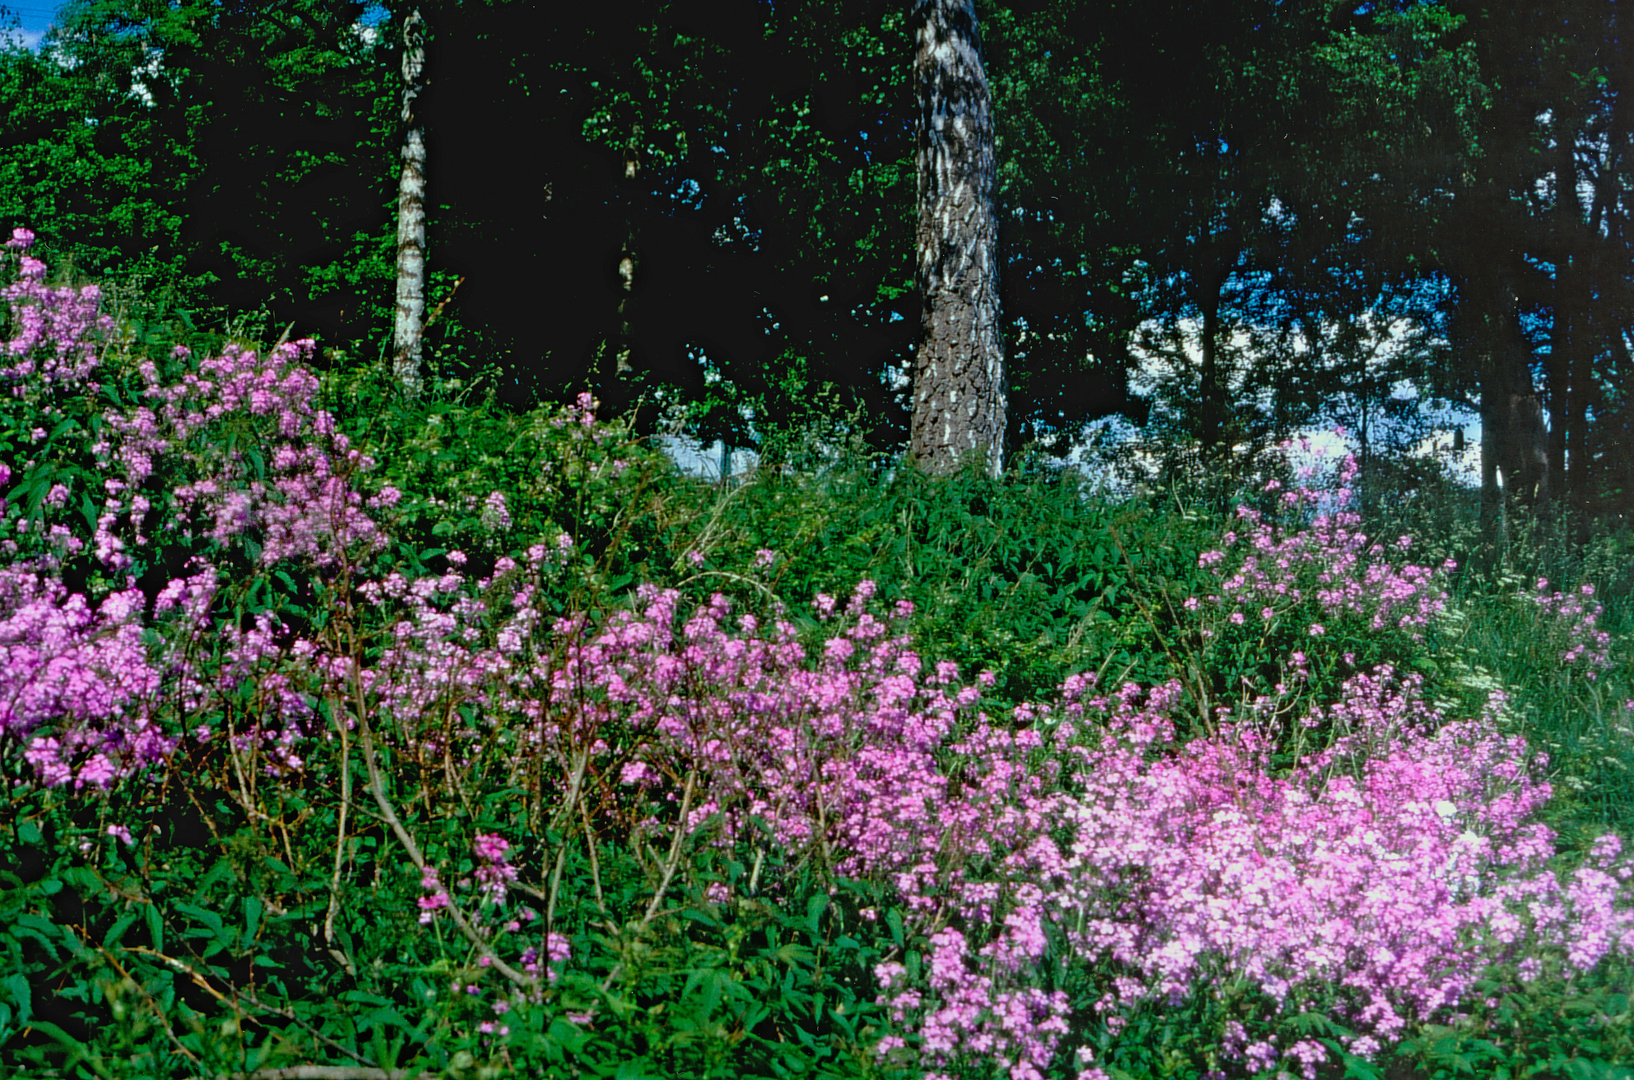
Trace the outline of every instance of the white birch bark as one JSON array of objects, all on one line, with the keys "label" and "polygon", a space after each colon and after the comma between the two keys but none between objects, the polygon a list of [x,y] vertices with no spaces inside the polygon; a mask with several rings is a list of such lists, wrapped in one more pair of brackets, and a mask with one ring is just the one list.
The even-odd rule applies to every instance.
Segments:
[{"label": "white birch bark", "polygon": [[405,396],[418,397],[422,387],[422,338],[425,321],[426,235],[426,149],[424,125],[416,110],[416,101],[424,87],[425,52],[424,24],[418,7],[409,13],[404,23],[402,73],[404,82],[401,118],[404,130],[402,145],[398,213],[395,308],[392,375]]}]

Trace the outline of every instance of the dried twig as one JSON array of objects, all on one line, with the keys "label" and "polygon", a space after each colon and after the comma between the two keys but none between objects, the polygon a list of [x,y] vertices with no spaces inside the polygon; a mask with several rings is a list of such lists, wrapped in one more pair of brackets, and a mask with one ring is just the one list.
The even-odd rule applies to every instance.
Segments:
[{"label": "dried twig", "polygon": [[342,965],[349,975],[356,976],[356,970],[351,958],[334,947],[334,924],[340,903],[340,894],[347,829],[347,821],[352,799],[352,778],[350,770],[350,758],[351,742],[346,724],[338,720],[340,713],[338,702],[331,698],[331,711],[342,745],[341,770],[341,801],[338,818],[330,899],[324,923],[324,933],[327,950]]},{"label": "dried twig", "polygon": [[579,803],[583,779],[588,766],[590,751],[586,748],[580,751],[569,781],[568,792],[561,811],[563,817],[556,820],[565,836],[561,847],[558,852],[552,872],[548,897],[546,902],[545,923],[547,933],[554,928],[554,916],[567,853],[566,826],[571,815]]},{"label": "dried twig", "polygon": [[[160,1023],[169,1041],[178,1052],[196,1064],[199,1062],[198,1056],[181,1043],[163,1007],[131,975],[110,950],[105,947],[97,948],[107,962],[141,995],[147,1008]],[[181,962],[164,957],[175,968],[186,971],[205,989],[215,993],[208,985]]]},{"label": "dried twig", "polygon": [[[675,832],[665,864],[661,880],[643,917],[634,929],[637,934],[644,929],[659,915],[663,900],[679,864],[693,796],[697,774],[694,769],[688,773]],[[624,965],[620,960],[601,983],[602,992],[606,992],[622,973]]]},{"label": "dried twig", "polygon": [[642,929],[653,920],[661,906],[665,895],[679,864],[683,842],[688,829],[687,822],[695,789],[696,769],[688,772],[679,813],[679,817],[660,883],[651,900],[640,924]]},{"label": "dried twig", "polygon": [[442,300],[426,319],[419,330],[421,334],[437,321],[455,297],[459,288],[466,281],[466,276],[461,276],[454,284],[447,296]]}]

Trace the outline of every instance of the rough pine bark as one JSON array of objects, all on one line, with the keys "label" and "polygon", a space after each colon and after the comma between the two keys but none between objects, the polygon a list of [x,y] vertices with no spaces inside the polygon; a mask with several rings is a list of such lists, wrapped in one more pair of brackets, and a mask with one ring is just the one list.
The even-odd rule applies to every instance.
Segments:
[{"label": "rough pine bark", "polygon": [[406,16],[403,31],[402,73],[404,82],[401,117],[403,128],[398,213],[395,308],[392,375],[404,394],[417,397],[421,389],[422,337],[425,323],[426,231],[426,149],[424,123],[416,111],[416,102],[424,87],[425,54],[424,23],[417,7]]},{"label": "rough pine bark", "polygon": [[1006,419],[1002,343],[999,316],[997,225],[994,207],[995,153],[990,91],[982,64],[974,0],[913,0],[912,17],[916,45],[913,72],[917,108],[916,157],[918,205],[916,282],[922,302],[920,337],[913,368],[910,455],[916,466],[931,472],[950,472],[972,454],[991,475],[1001,468]]}]

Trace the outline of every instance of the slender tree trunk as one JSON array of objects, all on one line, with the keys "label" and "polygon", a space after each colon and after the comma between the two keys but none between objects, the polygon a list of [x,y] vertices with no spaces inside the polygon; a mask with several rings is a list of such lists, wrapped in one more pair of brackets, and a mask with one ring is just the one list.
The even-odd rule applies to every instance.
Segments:
[{"label": "slender tree trunk", "polygon": [[1221,331],[1219,313],[1220,299],[1218,286],[1210,282],[1204,286],[1200,300],[1203,318],[1199,377],[1198,432],[1200,456],[1205,468],[1212,468],[1229,448],[1225,446],[1226,398],[1225,380],[1220,369],[1219,338]]},{"label": "slender tree trunk", "polygon": [[[1589,448],[1589,419],[1593,389],[1593,315],[1587,290],[1598,278],[1598,248],[1591,249],[1578,272],[1577,298],[1579,314],[1574,316],[1574,340],[1571,352],[1570,376],[1574,392],[1572,419],[1566,449],[1569,471],[1564,482],[1564,492],[1558,495],[1577,517],[1576,529],[1579,540],[1586,540],[1587,517],[1592,505],[1594,463]],[[1598,236],[1590,236],[1590,244],[1599,245]]]},{"label": "slender tree trunk", "polygon": [[1549,473],[1558,480],[1553,495],[1563,505],[1571,505],[1581,481],[1585,388],[1578,356],[1584,345],[1583,324],[1585,318],[1584,261],[1579,240],[1584,239],[1577,189],[1576,145],[1578,129],[1575,119],[1564,109],[1555,110],[1556,167],[1555,222],[1556,242],[1553,326],[1547,376],[1547,390],[1551,421],[1548,445]]},{"label": "slender tree trunk", "polygon": [[975,455],[989,474],[996,475],[1002,466],[1006,411],[998,279],[997,224],[994,207],[995,151],[989,87],[982,64],[974,0],[913,0],[912,16],[916,45],[913,73],[917,106],[916,159],[918,206],[916,282],[922,302],[920,341],[914,364],[910,455],[916,466],[931,472],[951,472],[968,455]]},{"label": "slender tree trunk", "polygon": [[1546,391],[1550,420],[1546,456],[1549,475],[1558,478],[1558,486],[1568,493],[1575,484],[1577,465],[1570,451],[1580,428],[1581,402],[1580,388],[1574,384],[1576,341],[1575,323],[1580,317],[1572,298],[1577,276],[1571,252],[1560,252],[1555,263],[1553,327],[1551,332],[1550,353],[1545,369]]},{"label": "slender tree trunk", "polygon": [[1230,426],[1230,374],[1221,350],[1222,336],[1226,329],[1221,313],[1226,284],[1241,255],[1235,231],[1228,229],[1208,238],[1193,248],[1188,276],[1189,296],[1202,318],[1198,376],[1198,399],[1194,404],[1199,456],[1204,468],[1222,476],[1227,475],[1221,468],[1229,464],[1232,441]]},{"label": "slender tree trunk", "polygon": [[1532,352],[1520,328],[1518,299],[1513,281],[1506,274],[1496,274],[1486,284],[1486,369],[1482,388],[1483,422],[1492,424],[1492,456],[1502,478],[1504,502],[1532,507],[1547,504],[1550,497],[1549,438],[1539,393],[1531,369]]},{"label": "slender tree trunk", "polygon": [[1550,490],[1548,433],[1544,421],[1541,398],[1532,379],[1530,348],[1520,329],[1518,306],[1512,279],[1498,268],[1485,267],[1462,282],[1461,317],[1468,320],[1466,334],[1472,355],[1469,361],[1478,373],[1482,432],[1482,527],[1490,536],[1500,537],[1505,530],[1507,505],[1534,506],[1548,499]]},{"label": "slender tree trunk", "polygon": [[1491,370],[1491,357],[1489,353],[1477,357],[1480,372],[1481,478],[1480,512],[1479,516],[1482,534],[1490,541],[1499,535],[1504,523],[1502,508],[1502,490],[1499,483],[1498,459],[1504,442],[1502,427],[1504,423],[1504,411],[1496,407],[1499,396],[1493,386],[1494,380]]},{"label": "slender tree trunk", "polygon": [[621,377],[634,371],[635,335],[633,301],[636,278],[640,265],[640,258],[636,247],[635,202],[640,171],[640,144],[641,130],[638,125],[633,132],[625,153],[623,174],[626,184],[623,190],[625,238],[618,265],[621,293],[618,305],[618,335],[615,353],[615,373]]},{"label": "slender tree trunk", "polygon": [[401,118],[404,130],[401,151],[402,166],[399,191],[396,271],[397,275],[392,374],[405,396],[416,397],[421,392],[422,338],[425,321],[426,233],[425,193],[426,183],[426,150],[424,126],[416,110],[416,100],[424,88],[425,51],[424,44],[424,23],[418,8],[411,10],[404,22],[402,71],[404,82]]}]

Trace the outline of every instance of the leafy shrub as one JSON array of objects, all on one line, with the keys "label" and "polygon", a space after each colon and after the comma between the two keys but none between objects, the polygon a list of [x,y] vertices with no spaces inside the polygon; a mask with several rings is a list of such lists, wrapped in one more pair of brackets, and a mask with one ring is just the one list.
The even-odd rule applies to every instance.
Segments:
[{"label": "leafy shrub", "polygon": [[[43,271],[19,260],[6,431],[16,483],[0,516],[4,811],[0,811],[0,1066],[34,1076],[214,1076],[310,1065],[476,1076],[1116,1076],[1376,1073],[1395,1064],[1449,1073],[1478,1060],[1521,1074],[1611,1069],[1628,1044],[1629,864],[1616,837],[1583,828],[1567,857],[1542,819],[1553,790],[1504,693],[1439,705],[1447,687],[1473,689],[1444,573],[1366,538],[1335,495],[1280,494],[1226,522],[1100,503],[1056,473],[1006,481],[843,470],[712,490],[680,476],[627,428],[598,421],[589,402],[515,419],[433,403],[447,426],[330,413],[304,344],[126,356],[102,341],[92,296],[45,292]],[[1601,643],[1581,592],[1516,600],[1535,637],[1531,685],[1622,686],[1617,642]]]}]

